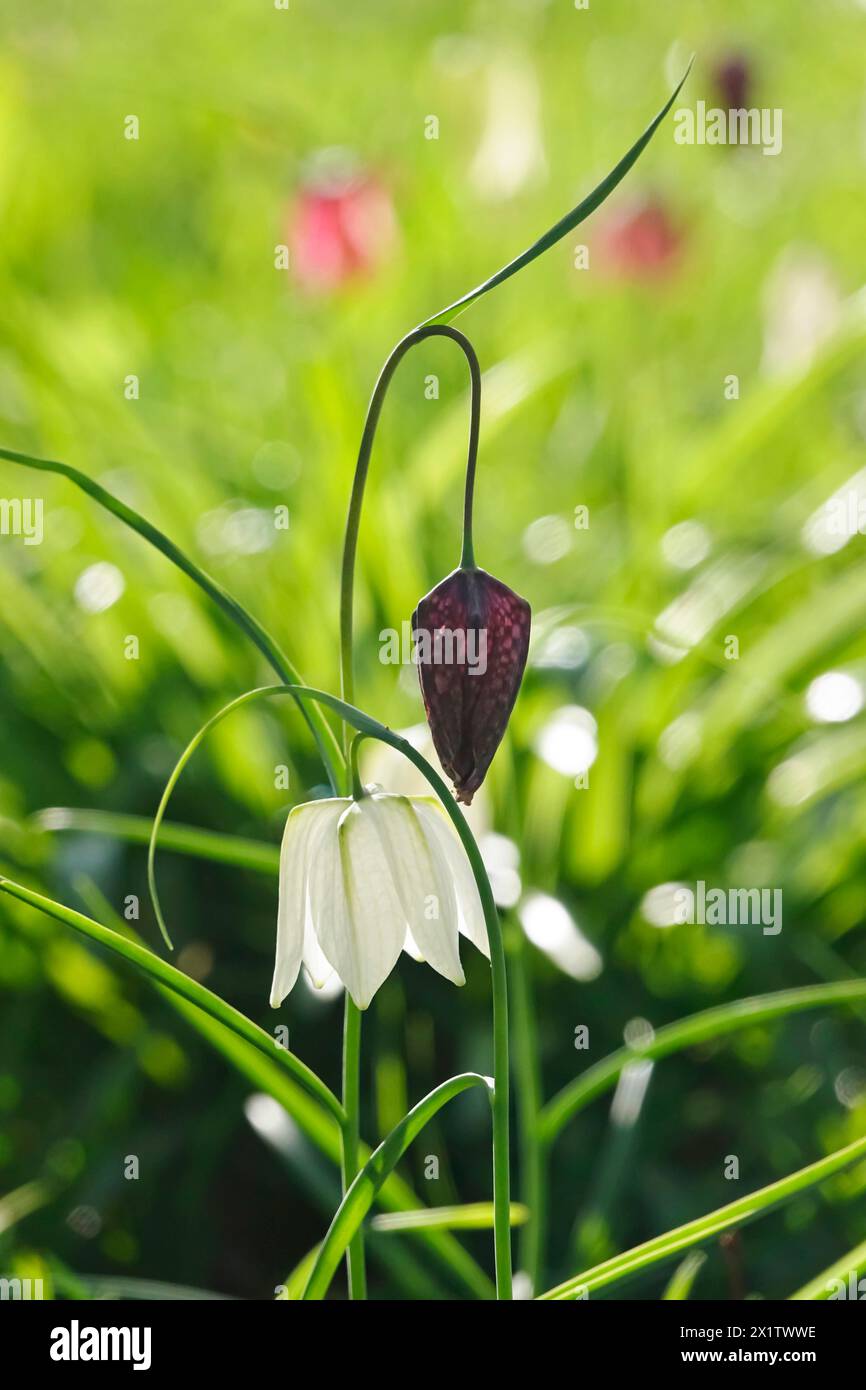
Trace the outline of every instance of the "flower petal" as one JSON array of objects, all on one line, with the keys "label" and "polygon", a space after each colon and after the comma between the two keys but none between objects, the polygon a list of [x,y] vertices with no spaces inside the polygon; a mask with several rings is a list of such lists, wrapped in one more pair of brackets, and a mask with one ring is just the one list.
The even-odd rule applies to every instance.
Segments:
[{"label": "flower petal", "polygon": [[404,945],[404,951],[412,957],[417,963],[424,963],[425,958],[423,953],[414,939],[410,930],[407,929]]},{"label": "flower petal", "polygon": [[311,867],[310,908],[319,945],[347,988],[357,1006],[364,1010],[395,964],[404,945],[407,923],[383,854],[380,839],[369,812],[369,798],[350,804],[341,817],[335,835],[327,836]]},{"label": "flower petal", "polygon": [[307,873],[304,894],[303,951],[303,966],[313,990],[322,990],[334,972],[334,968],[322,951],[316,933],[316,921],[313,914],[313,871],[322,855],[327,855],[328,848],[336,849],[336,828],[343,813],[353,803],[349,796],[332,796],[319,804],[328,807],[328,813],[320,817],[307,845]]},{"label": "flower petal", "polygon": [[489,959],[490,952],[483,910],[478,890],[468,857],[459,838],[436,801],[425,798],[413,798],[413,805],[424,827],[437,842],[444,854],[454,882],[458,912],[459,931],[464,935]]},{"label": "flower petal", "polygon": [[304,952],[305,923],[307,914],[307,885],[311,843],[323,825],[333,821],[335,814],[340,814],[347,804],[345,800],[331,799],[301,804],[291,809],[287,818],[281,843],[279,877],[279,900],[275,967],[270,997],[272,1007],[279,1007],[295,984]]},{"label": "flower petal", "polygon": [[394,884],[408,924],[407,936],[436,971],[457,985],[465,984],[458,948],[458,915],[454,883],[444,852],[416,816],[413,802],[408,798],[387,793],[372,795],[370,808]]}]

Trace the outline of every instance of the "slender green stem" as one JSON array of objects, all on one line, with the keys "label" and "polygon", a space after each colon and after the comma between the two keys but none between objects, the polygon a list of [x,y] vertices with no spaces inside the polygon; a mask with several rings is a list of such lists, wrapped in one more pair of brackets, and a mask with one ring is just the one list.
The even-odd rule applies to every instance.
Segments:
[{"label": "slender green stem", "polygon": [[[347,1193],[358,1173],[360,1092],[361,1013],[346,990],[344,1016],[342,1088],[342,1104],[347,1118],[342,1133],[342,1155],[341,1172],[343,1197]],[[354,1300],[366,1299],[366,1276],[363,1231],[359,1228],[350,1242],[347,1253],[349,1296]]]},{"label": "slender green stem", "polygon": [[546,1150],[539,1140],[538,1123],[542,1097],[535,1011],[527,963],[528,944],[522,932],[512,924],[506,943],[512,984],[514,1061],[517,1112],[519,1132],[520,1195],[529,1212],[528,1219],[521,1232],[519,1266],[529,1278],[533,1293],[538,1289],[541,1277],[541,1256],[545,1242],[546,1194],[545,1187]]},{"label": "slender green stem", "polygon": [[[466,337],[457,330],[440,325],[412,332],[396,346],[384,366],[374,389],[364,427],[355,471],[344,540],[342,565],[340,621],[341,687],[344,698],[351,703],[354,695],[353,639],[354,575],[358,538],[366,479],[377,425],[388,387],[398,364],[410,347],[428,337],[441,336],[451,339],[461,347],[468,361],[471,381],[470,422],[464,519],[463,563],[472,563],[472,502],[480,418],[480,369],[474,350]],[[343,1102],[348,1118],[343,1140],[343,1189],[345,1193],[357,1170],[356,1156],[351,1155],[353,1133],[357,1150],[358,1114],[358,1077],[360,1042],[360,1014],[347,996],[344,1023],[344,1077]],[[365,1297],[363,1233],[359,1228],[351,1243],[348,1256],[350,1297]],[[357,767],[357,738],[350,743],[350,727],[344,723],[344,749],[356,795],[361,790]]]},{"label": "slender green stem", "polygon": [[[468,450],[462,564],[473,564],[472,526],[472,502],[480,418],[481,378],[477,357],[468,339],[458,330],[444,324],[431,324],[412,331],[397,344],[385,363],[373,391],[364,426],[355,470],[344,539],[341,584],[340,630],[341,636],[341,686],[343,698],[351,704],[354,698],[353,632],[354,575],[358,536],[366,481],[375,434],[385,397],[396,368],[409,349],[426,338],[440,336],[453,340],[466,356],[470,373],[470,426]],[[348,734],[344,744],[348,750]]]},{"label": "slender green stem", "polygon": [[401,751],[419,769],[433,788],[455,827],[469,859],[483,908],[491,958],[494,1050],[494,1088],[492,1098],[495,1275],[498,1300],[512,1299],[512,1261],[510,1219],[509,1092],[510,1080],[507,972],[501,927],[489,880],[480,851],[466,820],[442,779],[419,752],[403,738],[383,728],[374,735]]},{"label": "slender green stem", "polygon": [[462,812],[443,781],[422,755],[400,736],[384,729],[374,735],[401,751],[419,769],[433,788],[455,827],[469,859],[483,908],[491,958],[494,1050],[494,1088],[492,1097],[493,1143],[494,1239],[497,1298],[503,1300],[512,1299],[512,1258],[510,1225],[509,1052],[508,998],[506,965],[501,927],[490,884],[480,851]]},{"label": "slender green stem", "polygon": [[359,747],[365,736],[361,734],[356,734],[351,743],[349,751],[349,766],[348,771],[351,779],[352,795],[358,801],[365,793],[360,773],[358,759]]}]

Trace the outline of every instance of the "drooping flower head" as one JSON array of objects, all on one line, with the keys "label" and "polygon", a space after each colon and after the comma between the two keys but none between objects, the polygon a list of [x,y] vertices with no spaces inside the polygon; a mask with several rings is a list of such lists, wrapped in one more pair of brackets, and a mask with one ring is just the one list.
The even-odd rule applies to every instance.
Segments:
[{"label": "drooping flower head", "polygon": [[374,790],[358,798],[330,798],[298,805],[289,813],[281,845],[276,960],[270,1002],[277,1008],[295,985],[302,962],[313,985],[321,989],[335,971],[358,1007],[365,1009],[404,949],[459,986],[465,982],[457,946],[460,931],[489,956],[486,930],[478,890],[462,845],[435,799],[401,796]]},{"label": "drooping flower head", "polygon": [[454,784],[458,801],[469,804],[484,778],[505,731],[519,689],[527,657],[531,619],[529,603],[483,570],[468,566],[454,571],[419,602],[412,620],[420,682],[429,726],[440,762]]}]

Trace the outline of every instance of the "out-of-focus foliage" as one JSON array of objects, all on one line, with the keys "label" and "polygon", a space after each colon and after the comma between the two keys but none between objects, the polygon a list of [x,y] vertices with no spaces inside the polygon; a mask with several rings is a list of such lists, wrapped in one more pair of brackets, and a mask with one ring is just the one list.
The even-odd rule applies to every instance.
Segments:
[{"label": "out-of-focus foliage", "polygon": [[[774,5],[501,3],[252,5],[11,3],[5,7],[0,75],[0,443],[82,467],[166,530],[274,629],[311,684],[336,690],[339,547],[355,451],[371,383],[395,339],[516,253],[592,186],[644,127],[695,49],[699,58],[679,105],[718,104],[727,55],[744,54],[751,106],[783,110],[783,150],[676,145],[671,118],[612,202],[562,245],[460,319],[486,369],[475,530],[478,561],[532,601],[536,630],[526,682],[476,820],[523,967],[544,1099],[629,1036],[726,999],[865,971],[866,543],[864,344],[862,4],[837,0],[819,25],[805,0]],[[300,1137],[250,1100],[250,1084],[123,969],[20,904],[0,906],[0,1192],[24,1191],[0,1221],[0,1272],[44,1275],[51,1289],[86,1291],[90,1279],[148,1279],[266,1298],[322,1236],[337,1179]],[[175,756],[211,711],[264,677],[260,660],[184,578],[65,483],[0,463],[0,498],[44,500],[43,543],[0,534],[0,868],[96,915],[122,914],[158,950],[141,849],[97,834],[51,835],[30,818],[53,804],[152,815]],[[578,1116],[552,1151],[545,1285],[809,1163],[866,1129],[863,1014],[805,1013],[660,1062]],[[464,365],[447,343],[427,341],[402,364],[380,429],[360,543],[357,623],[358,703],[397,728],[422,718],[415,671],[379,662],[380,633],[408,620],[418,599],[457,562],[466,416]],[[405,957],[365,1019],[365,1138],[376,1141],[422,1093],[455,1070],[490,1070],[488,968],[473,954],[462,993]],[[164,853],[160,883],[181,966],[268,1028],[276,897],[271,877]],[[173,818],[276,843],[288,807],[324,781],[298,714],[256,705],[220,726],[178,786]],[[862,1167],[711,1251],[691,1296],[787,1295],[865,1238]],[[431,1206],[489,1198],[489,1114],[471,1098],[442,1113],[402,1167]],[[783,928],[672,924],[677,890],[697,885],[782,890]],[[339,1076],[340,1004],[299,986],[282,1012],[295,1050],[335,1087]],[[373,1264],[372,1294],[406,1296],[411,1276],[394,1254]],[[659,1298],[664,1270],[627,1293]],[[450,1291],[434,1267],[414,1292]],[[488,1233],[464,1241],[486,1263]]]}]

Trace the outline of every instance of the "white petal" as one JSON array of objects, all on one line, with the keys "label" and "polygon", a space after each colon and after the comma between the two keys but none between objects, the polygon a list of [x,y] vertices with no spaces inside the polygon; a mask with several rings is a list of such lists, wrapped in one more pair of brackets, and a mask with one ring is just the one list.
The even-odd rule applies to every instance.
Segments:
[{"label": "white petal", "polygon": [[308,901],[303,940],[303,963],[307,978],[312,987],[318,990],[322,989],[334,975],[334,969],[324,955],[318,941],[314,927]]},{"label": "white petal", "polygon": [[337,843],[337,826],[340,818],[352,801],[348,798],[332,798],[325,803],[330,809],[329,815],[321,817],[309,839],[307,850],[308,866],[305,888],[305,900],[303,946],[303,963],[308,981],[317,991],[325,987],[334,974],[334,967],[324,954],[318,939],[313,908],[314,882],[316,870],[328,853],[335,854]]},{"label": "white petal", "polygon": [[392,882],[377,830],[368,812],[370,801],[365,798],[349,806],[340,818],[335,835],[327,836],[313,863],[310,884],[310,910],[320,946],[359,1008],[365,1009],[399,957],[406,937],[406,920]]},{"label": "white petal", "polygon": [[387,794],[373,795],[371,809],[397,893],[408,923],[408,936],[433,968],[457,985],[466,983],[459,958],[457,904],[452,876],[443,851],[416,815],[413,804],[408,798]]},{"label": "white petal", "polygon": [[[334,800],[307,803],[294,807],[287,818],[281,843],[279,877],[279,900],[275,968],[270,997],[271,1006],[278,1008],[295,984],[300,967],[303,950],[310,840],[322,821],[333,817]],[[336,803],[340,812],[345,806],[345,800]]]},{"label": "white petal", "polygon": [[476,882],[465,850],[457,834],[436,802],[429,799],[413,798],[413,805],[423,825],[436,840],[443,852],[454,881],[458,909],[459,929],[489,960],[490,953],[485,920]]},{"label": "white petal", "polygon": [[417,963],[424,963],[425,958],[413,936],[410,930],[407,929],[406,936],[404,943],[404,951],[412,957]]}]

